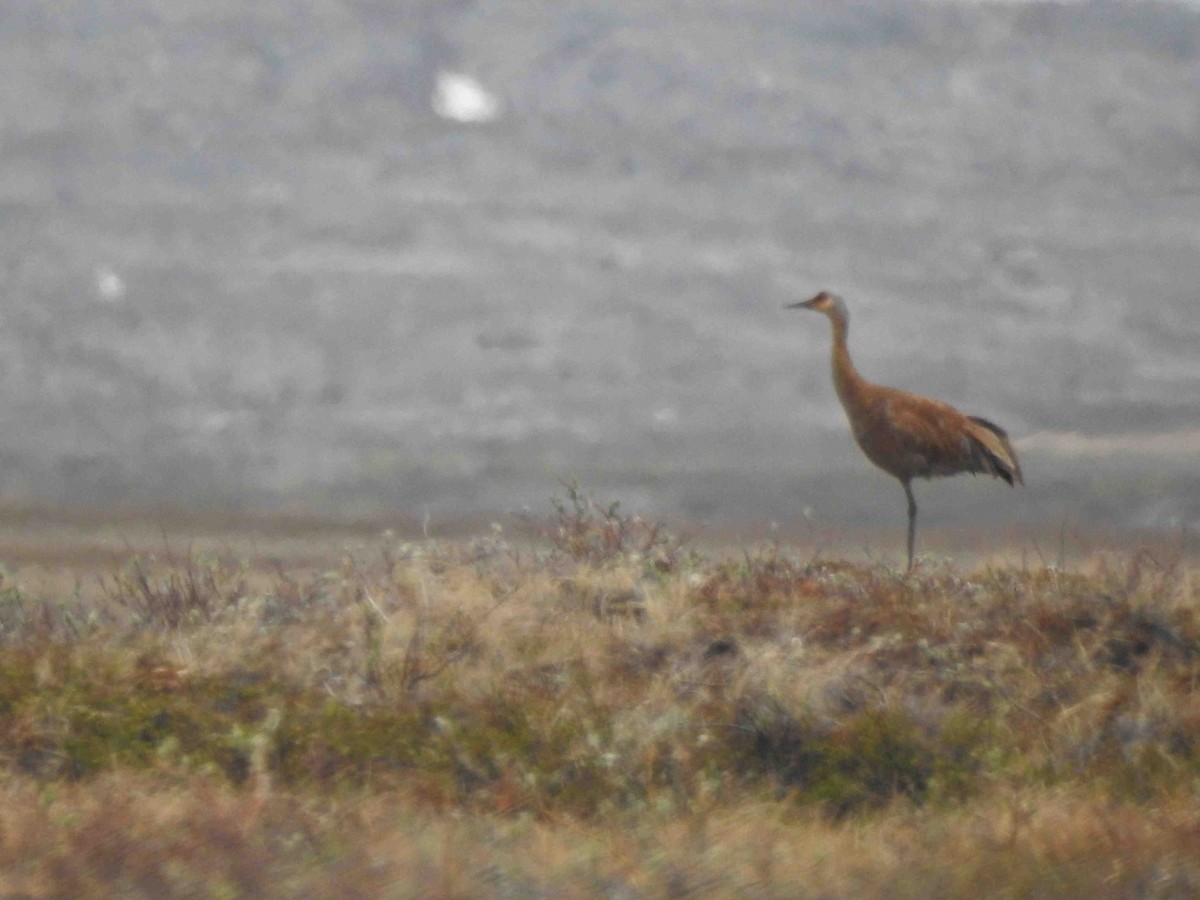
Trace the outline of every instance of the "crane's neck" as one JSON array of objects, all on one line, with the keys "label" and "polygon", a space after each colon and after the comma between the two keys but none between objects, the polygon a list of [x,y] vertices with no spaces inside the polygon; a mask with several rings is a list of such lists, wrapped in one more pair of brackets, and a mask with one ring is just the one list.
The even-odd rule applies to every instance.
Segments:
[{"label": "crane's neck", "polygon": [[846,316],[836,309],[829,317],[833,330],[832,353],[832,372],[835,389],[842,404],[848,410],[855,407],[864,384],[864,379],[859,375],[852,362],[847,346],[848,321]]}]

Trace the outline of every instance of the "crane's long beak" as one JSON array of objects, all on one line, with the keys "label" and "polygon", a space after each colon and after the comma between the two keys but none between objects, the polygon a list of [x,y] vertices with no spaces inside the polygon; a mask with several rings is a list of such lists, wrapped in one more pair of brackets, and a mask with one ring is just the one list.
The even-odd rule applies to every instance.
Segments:
[{"label": "crane's long beak", "polygon": [[808,300],[785,305],[784,309],[811,309],[812,300]]}]

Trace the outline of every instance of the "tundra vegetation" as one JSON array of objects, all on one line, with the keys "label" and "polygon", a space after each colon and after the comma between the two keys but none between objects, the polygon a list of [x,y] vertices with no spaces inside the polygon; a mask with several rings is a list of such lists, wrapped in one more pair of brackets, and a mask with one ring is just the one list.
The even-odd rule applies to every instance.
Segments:
[{"label": "tundra vegetation", "polygon": [[594,501],[571,484],[532,538],[400,541],[389,535],[311,565],[172,547],[106,564],[72,590],[34,590],[9,570],[0,584],[0,887],[6,896],[750,896],[775,897],[1184,896],[1200,892],[1200,628],[1196,571],[1180,547],[1130,548],[1078,566],[921,563],[910,576],[882,563],[857,563],[771,544],[704,555],[656,525]]}]

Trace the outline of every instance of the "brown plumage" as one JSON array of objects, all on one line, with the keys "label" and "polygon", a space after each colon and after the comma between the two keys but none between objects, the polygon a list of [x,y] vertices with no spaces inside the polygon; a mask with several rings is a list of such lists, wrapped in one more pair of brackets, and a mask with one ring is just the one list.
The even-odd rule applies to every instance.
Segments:
[{"label": "brown plumage", "polygon": [[1005,431],[986,419],[965,415],[945,403],[869,382],[862,378],[853,366],[847,349],[848,313],[841,298],[824,291],[809,300],[786,307],[814,310],[828,316],[833,330],[832,367],[835,390],[847,414],[856,442],[873,463],[902,482],[908,502],[908,570],[912,569],[917,507],[911,488],[911,479],[953,475],[964,472],[988,474],[1012,484],[1024,484],[1018,459]]}]

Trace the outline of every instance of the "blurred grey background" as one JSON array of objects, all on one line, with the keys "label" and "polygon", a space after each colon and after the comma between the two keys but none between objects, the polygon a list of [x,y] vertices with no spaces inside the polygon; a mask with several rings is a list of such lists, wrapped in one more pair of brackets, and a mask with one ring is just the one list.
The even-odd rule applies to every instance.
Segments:
[{"label": "blurred grey background", "polygon": [[1021,492],[971,478],[918,488],[929,521],[1081,519],[1139,526],[1200,522],[1200,7],[1154,2],[1017,3],[596,0],[394,3],[377,0],[99,0],[67,4],[1,0],[0,42],[0,500],[7,505],[126,503],[216,509],[285,509],[351,515],[397,511],[444,516],[545,506],[565,476],[636,508],[685,517],[901,521],[901,490],[857,453],[828,379],[828,323],[780,306],[825,288],[843,293],[852,310],[851,350],[867,378],[939,397],[1004,424],[1018,442],[1030,487]]}]

